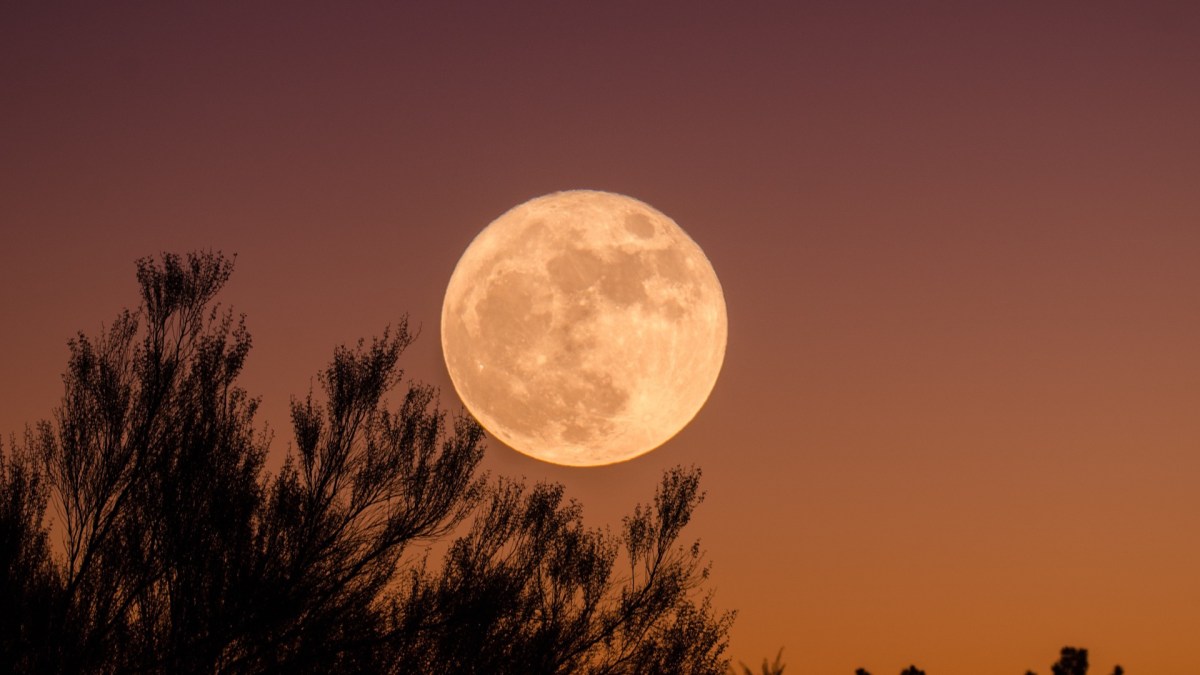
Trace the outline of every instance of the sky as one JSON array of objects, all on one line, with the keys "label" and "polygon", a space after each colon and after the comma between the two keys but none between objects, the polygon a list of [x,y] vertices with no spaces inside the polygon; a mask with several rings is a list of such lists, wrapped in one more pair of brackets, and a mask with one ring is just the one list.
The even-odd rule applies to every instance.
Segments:
[{"label": "sky", "polygon": [[237,255],[237,269],[221,300],[246,316],[255,341],[242,384],[263,399],[261,418],[274,429],[273,462],[288,450],[288,400],[305,394],[337,345],[373,336],[406,314],[422,334],[402,359],[408,376],[440,387],[445,408],[460,410],[441,357],[438,330],[443,292],[458,258],[481,228],[519,202],[560,189],[589,188],[629,194],[672,216],[706,252],[725,289],[730,335],[723,369],[707,404],[683,433],[635,461],[594,469],[549,466],[490,441],[483,467],[500,474],[561,482],[584,506],[588,525],[619,527],[621,516],[650,498],[664,468],[699,465],[707,498],[688,531],[708,552],[715,606],[738,611],[729,654],[752,665],[783,647],[789,673],[896,672],[913,662],[932,673],[1004,674],[1046,669],[1063,644],[1089,647],[1095,667],[1168,675],[1196,672],[1200,611],[1200,178],[1200,13],[1193,3],[602,2],[448,2],[277,3],[7,3],[0,15],[0,433],[49,417],[61,394],[67,340],[79,330],[93,334],[137,299],[134,260],[164,251],[218,250]]}]

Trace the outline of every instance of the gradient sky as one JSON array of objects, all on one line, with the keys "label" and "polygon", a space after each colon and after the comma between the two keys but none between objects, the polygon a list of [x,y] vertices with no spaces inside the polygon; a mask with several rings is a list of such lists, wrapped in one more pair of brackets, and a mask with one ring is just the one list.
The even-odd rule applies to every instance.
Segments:
[{"label": "gradient sky", "polygon": [[586,187],[630,194],[669,214],[705,249],[724,285],[731,327],[725,367],[707,406],[681,435],[648,456],[609,468],[573,469],[538,463],[491,441],[484,466],[499,473],[560,481],[584,504],[589,524],[618,527],[620,516],[651,495],[662,469],[681,463],[702,466],[708,498],[690,529],[710,553],[717,607],[738,609],[730,652],[751,664],[783,647],[789,673],[896,672],[913,661],[933,674],[1044,672],[1064,643],[1090,647],[1095,666],[1162,675],[1196,673],[1200,616],[1200,92],[1200,11],[1194,3],[679,2],[137,3],[7,3],[0,14],[0,429],[6,435],[50,414],[60,395],[67,340],[77,329],[92,333],[137,299],[133,260],[159,252],[212,248],[239,255],[223,301],[246,313],[255,343],[243,384],[264,398],[263,417],[276,430],[275,461],[289,446],[288,398],[304,394],[336,345],[372,335],[407,312],[424,331],[404,359],[409,376],[441,386],[444,406],[458,410],[436,335],[443,291],[458,257],[479,230],[514,204],[554,190]]}]

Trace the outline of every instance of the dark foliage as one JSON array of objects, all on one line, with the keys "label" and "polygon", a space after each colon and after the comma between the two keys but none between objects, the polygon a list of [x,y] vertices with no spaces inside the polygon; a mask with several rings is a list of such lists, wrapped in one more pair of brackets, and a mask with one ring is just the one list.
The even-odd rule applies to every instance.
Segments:
[{"label": "dark foliage", "polygon": [[1059,661],[1052,665],[1052,671],[1053,675],[1086,675],[1088,668],[1088,653],[1086,649],[1079,649],[1072,647],[1062,647]]},{"label": "dark foliage", "polygon": [[697,472],[676,469],[665,474],[652,507],[639,507],[625,522],[621,538],[582,528],[580,505],[564,500],[561,486],[540,484],[528,491],[520,484],[502,480],[489,494],[469,533],[451,546],[444,568],[435,574],[422,569],[411,574],[409,588],[391,612],[403,642],[393,645],[405,672],[428,672],[443,669],[458,673],[621,673],[724,672],[725,664],[720,657],[730,618],[712,619],[707,596],[698,605],[688,598],[706,574],[697,545],[685,549],[674,544],[700,498]]},{"label": "dark foliage", "polygon": [[[732,615],[716,613],[699,587],[708,574],[698,544],[680,545],[680,534],[700,500],[697,469],[668,471],[651,505],[638,507],[618,535],[583,528],[580,508],[556,485],[526,485],[477,475],[483,430],[468,418],[446,419],[431,388],[409,384],[394,410],[383,399],[403,380],[397,359],[412,339],[404,323],[368,344],[339,348],[319,379],[323,394],[292,403],[294,449],[274,477],[262,469],[270,439],[254,422],[258,402],[236,385],[252,341],[242,321],[212,303],[233,267],[220,253],[139,261],[140,309],[121,314],[103,336],[71,340],[63,401],[52,421],[41,423],[0,457],[0,672],[213,672],[724,673],[723,652]],[[430,563],[413,552],[417,544],[451,536],[461,522],[470,524],[441,561]],[[62,545],[52,552],[46,521],[47,503],[53,504]]]},{"label": "dark foliage", "polygon": [[15,452],[7,459],[0,443],[0,601],[0,672],[17,672],[34,670],[38,664],[37,654],[47,652],[53,647],[48,641],[53,627],[50,612],[57,595],[60,582],[50,558],[47,533],[41,527],[47,503],[47,490],[34,458],[26,452]]},{"label": "dark foliage", "polygon": [[[1059,660],[1051,666],[1053,675],[1086,675],[1088,667],[1087,650],[1070,647],[1064,647],[1061,651]],[[769,664],[765,658],[762,666],[764,675],[782,672],[784,667],[779,655],[776,659],[774,664]],[[907,669],[903,670],[899,675],[925,675],[925,671],[919,669],[911,664]],[[1118,664],[1112,671],[1112,675],[1124,675],[1124,669]],[[871,675],[865,668],[857,668],[854,675]],[[743,664],[743,675],[754,675],[752,671]],[[1025,675],[1037,675],[1032,671],[1026,671]],[[736,670],[732,675],[737,675]]]},{"label": "dark foliage", "polygon": [[[1066,646],[1061,649],[1060,658],[1051,667],[1052,675],[1086,675],[1089,667],[1087,649]],[[1115,665],[1111,675],[1124,675],[1124,670],[1121,665]],[[1037,675],[1032,671],[1027,671],[1026,675]]]}]

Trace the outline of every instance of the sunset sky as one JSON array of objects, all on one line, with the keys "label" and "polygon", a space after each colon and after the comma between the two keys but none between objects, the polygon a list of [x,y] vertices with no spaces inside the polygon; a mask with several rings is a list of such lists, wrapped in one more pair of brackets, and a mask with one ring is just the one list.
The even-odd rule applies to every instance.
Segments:
[{"label": "sunset sky", "polygon": [[407,313],[422,335],[402,359],[408,376],[440,386],[445,408],[460,410],[439,351],[439,312],[450,273],[475,234],[511,206],[554,190],[589,188],[633,195],[674,218],[706,252],[723,285],[730,319],[725,367],[708,402],[688,428],[660,449],[628,463],[589,469],[549,466],[489,441],[486,470],[562,482],[583,505],[589,525],[614,527],[674,464],[700,465],[708,495],[689,531],[708,549],[716,607],[737,610],[730,655],[754,665],[783,646],[789,674],[894,673],[914,662],[932,675],[1045,673],[1063,644],[1089,647],[1095,668],[1156,675],[1193,674],[1200,668],[1200,113],[1200,5],[1183,2],[593,2],[442,2],[354,3],[6,3],[0,20],[0,434],[49,417],[61,394],[67,340],[79,329],[92,334],[137,299],[134,260],[163,251],[218,249],[237,256],[237,269],[221,300],[245,314],[255,340],[243,384],[263,399],[261,418],[274,429],[273,468],[289,446],[288,399],[305,394],[336,345],[375,335]]}]

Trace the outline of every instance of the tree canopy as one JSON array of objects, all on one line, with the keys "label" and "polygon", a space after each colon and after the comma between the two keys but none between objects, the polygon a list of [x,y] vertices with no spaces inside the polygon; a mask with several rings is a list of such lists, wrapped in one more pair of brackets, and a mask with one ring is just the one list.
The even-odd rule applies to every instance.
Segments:
[{"label": "tree canopy", "polygon": [[[138,261],[139,308],[120,313],[103,335],[71,339],[62,400],[55,413],[0,450],[0,670],[8,672],[200,672],[723,673],[731,613],[716,611],[703,585],[709,571],[698,542],[683,542],[682,532],[702,498],[698,468],[676,468],[665,473],[651,503],[637,506],[616,532],[584,527],[581,504],[567,498],[561,485],[496,478],[479,472],[484,430],[467,416],[447,416],[431,386],[404,382],[398,359],[414,338],[403,321],[374,339],[339,348],[318,378],[320,389],[292,402],[293,441],[280,471],[268,473],[263,466],[272,438],[255,420],[259,401],[237,384],[252,343],[246,323],[214,300],[233,271],[233,261],[217,252]],[[445,556],[434,560],[419,553],[420,543],[448,540]],[[399,389],[399,404],[389,408],[385,398]]]}]

